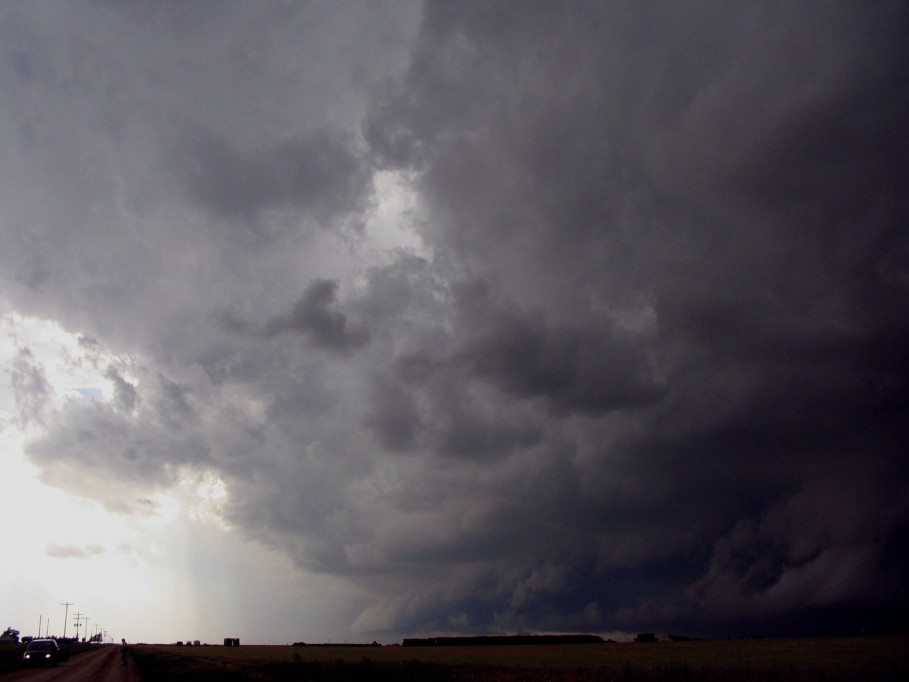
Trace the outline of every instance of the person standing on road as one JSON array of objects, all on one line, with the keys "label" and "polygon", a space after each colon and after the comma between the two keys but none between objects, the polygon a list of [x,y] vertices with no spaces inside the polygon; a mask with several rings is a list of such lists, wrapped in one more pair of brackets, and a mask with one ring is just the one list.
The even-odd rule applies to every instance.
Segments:
[{"label": "person standing on road", "polygon": [[129,650],[125,638],[121,638],[120,650],[121,666],[128,666],[128,661]]}]

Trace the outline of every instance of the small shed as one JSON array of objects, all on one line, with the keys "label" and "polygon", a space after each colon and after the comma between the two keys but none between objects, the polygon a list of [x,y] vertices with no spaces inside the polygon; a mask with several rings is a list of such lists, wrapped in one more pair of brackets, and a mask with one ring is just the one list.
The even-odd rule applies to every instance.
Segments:
[{"label": "small shed", "polygon": [[224,638],[224,647],[233,647],[240,646],[240,642],[239,638]]}]

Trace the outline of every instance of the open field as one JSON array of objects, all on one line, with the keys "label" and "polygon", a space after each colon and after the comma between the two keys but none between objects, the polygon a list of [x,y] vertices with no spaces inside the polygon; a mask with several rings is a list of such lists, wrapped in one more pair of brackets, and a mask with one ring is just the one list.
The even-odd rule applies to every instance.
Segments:
[{"label": "open field", "polygon": [[464,680],[509,682],[547,680],[563,682],[613,680],[693,680],[716,681],[747,680],[909,680],[909,638],[905,637],[768,640],[728,640],[634,644],[418,647],[318,647],[264,646],[218,647],[135,646],[135,660],[146,682],[169,679],[220,680]]}]

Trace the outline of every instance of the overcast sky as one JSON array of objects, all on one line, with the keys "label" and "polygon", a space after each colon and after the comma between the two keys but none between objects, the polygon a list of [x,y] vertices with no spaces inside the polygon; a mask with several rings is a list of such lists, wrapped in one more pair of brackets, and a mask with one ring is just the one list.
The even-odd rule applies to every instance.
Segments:
[{"label": "overcast sky", "polygon": [[34,2],[0,4],[0,427],[5,549],[0,574],[0,622],[34,634],[42,617],[61,635],[66,601],[97,624],[131,640],[398,641],[402,636],[547,632],[678,632],[698,635],[867,633],[905,630],[909,567],[909,7],[903,2],[138,2]]}]

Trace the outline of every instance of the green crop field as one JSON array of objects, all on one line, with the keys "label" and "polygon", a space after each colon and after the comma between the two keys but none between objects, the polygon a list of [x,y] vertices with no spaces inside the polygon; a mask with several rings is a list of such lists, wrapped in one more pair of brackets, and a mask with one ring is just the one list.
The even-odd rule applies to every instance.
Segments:
[{"label": "green crop field", "polygon": [[884,680],[896,682],[909,679],[909,637],[766,640],[733,640],[681,642],[557,645],[401,647],[240,646],[232,649],[219,646],[186,647],[145,645],[134,647],[134,658],[145,681],[191,679],[198,680],[326,680],[459,680],[515,682],[519,680],[563,682],[613,680],[699,680],[710,681],[753,680],[833,681],[840,680]]}]

